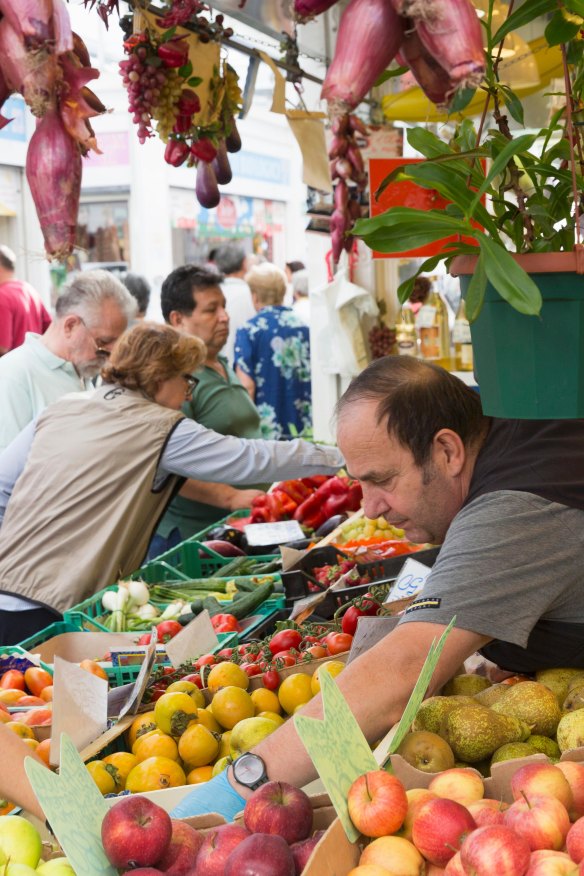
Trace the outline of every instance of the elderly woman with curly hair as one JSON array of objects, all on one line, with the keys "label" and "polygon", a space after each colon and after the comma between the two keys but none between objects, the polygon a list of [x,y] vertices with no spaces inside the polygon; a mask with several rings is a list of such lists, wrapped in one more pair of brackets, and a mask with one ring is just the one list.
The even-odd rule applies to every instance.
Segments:
[{"label": "elderly woman with curly hair", "polygon": [[49,407],[12,442],[0,457],[0,644],[14,644],[60,617],[60,613],[141,566],[151,536],[170,499],[187,479],[245,484],[336,471],[343,462],[338,450],[296,440],[285,443],[220,435],[183,416],[180,409],[198,381],[192,374],[205,360],[205,346],[199,339],[179,333],[170,327],[141,323],[122,335],[102,373],[104,384],[94,392],[69,394]]},{"label": "elderly woman with curly hair", "polygon": [[273,264],[264,263],[256,266],[246,274],[245,279],[251,290],[253,303],[257,312],[236,334],[234,359],[237,376],[255,403],[261,418],[262,435],[267,438],[286,438],[312,427],[309,328],[290,308],[283,305],[286,288],[286,275]]}]

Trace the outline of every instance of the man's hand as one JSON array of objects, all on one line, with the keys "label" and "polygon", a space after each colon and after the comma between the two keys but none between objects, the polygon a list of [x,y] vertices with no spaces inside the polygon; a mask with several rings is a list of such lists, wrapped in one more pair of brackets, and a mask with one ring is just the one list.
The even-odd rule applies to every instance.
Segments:
[{"label": "man's hand", "polygon": [[247,509],[251,507],[253,499],[265,494],[264,491],[253,489],[234,489],[232,498],[228,509],[232,511]]},{"label": "man's hand", "polygon": [[173,818],[182,818],[209,813],[216,813],[223,816],[228,821],[232,821],[236,815],[244,809],[246,800],[233,788],[228,779],[226,769],[218,775],[207,781],[196,786],[170,813]]}]

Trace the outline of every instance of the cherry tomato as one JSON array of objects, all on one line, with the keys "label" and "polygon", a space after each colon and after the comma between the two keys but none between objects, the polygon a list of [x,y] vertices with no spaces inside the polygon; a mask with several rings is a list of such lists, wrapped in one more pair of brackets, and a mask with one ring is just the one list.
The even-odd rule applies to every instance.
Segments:
[{"label": "cherry tomato", "polygon": [[237,620],[232,614],[217,614],[212,617],[211,620],[212,625],[215,632],[237,632],[240,628]]},{"label": "cherry tomato", "polygon": [[248,676],[248,677],[252,677],[261,674],[261,669],[257,664],[253,663],[242,663],[241,667]]},{"label": "cherry tomato", "polygon": [[258,652],[250,651],[245,656],[245,660],[249,663],[256,663],[260,660],[261,656],[262,655]]},{"label": "cherry tomato", "polygon": [[275,634],[269,642],[269,648],[272,654],[276,655],[281,652],[290,650],[291,648],[298,649],[303,637],[297,630],[291,629],[285,629]]},{"label": "cherry tomato", "polygon": [[217,652],[216,657],[222,660],[229,660],[234,652],[234,648],[224,648]]},{"label": "cherry tomato", "polygon": [[198,658],[195,662],[195,668],[200,669],[202,666],[215,664],[217,661],[215,655],[211,654],[206,654]]},{"label": "cherry tomato", "polygon": [[333,632],[335,633],[330,633],[323,639],[323,643],[327,646],[330,655],[335,655],[341,653],[350,649],[353,640],[353,636],[346,633],[342,633]]},{"label": "cherry tomato", "polygon": [[271,670],[264,671],[262,678],[263,686],[269,690],[276,690],[280,683],[280,679],[278,671],[274,669],[269,669]]},{"label": "cherry tomato", "polygon": [[317,644],[320,640],[318,636],[306,635],[303,639],[301,645],[301,650],[305,650],[304,645]]},{"label": "cherry tomato", "polygon": [[178,621],[170,620],[162,621],[157,627],[157,638],[158,642],[164,644],[167,642],[180,632],[182,631],[183,627]]},{"label": "cherry tomato", "polygon": [[163,668],[163,675],[170,675],[174,674],[175,670],[173,666],[167,666]]},{"label": "cherry tomato", "polygon": [[193,673],[185,676],[182,680],[191,682],[195,684],[200,688],[204,686],[201,677],[199,673]]},{"label": "cherry tomato", "polygon": [[296,658],[289,653],[281,652],[276,655],[274,662],[276,666],[280,669],[296,665]]},{"label": "cherry tomato", "polygon": [[151,635],[152,634],[148,633],[140,636],[138,640],[137,644],[141,646],[149,645],[150,643]]},{"label": "cherry tomato", "polygon": [[322,645],[316,644],[308,648],[303,652],[311,655],[314,659],[318,659],[323,658],[329,655],[327,648]]},{"label": "cherry tomato", "polygon": [[149,702],[155,702],[163,696],[166,692],[166,688],[154,688],[151,693]]}]

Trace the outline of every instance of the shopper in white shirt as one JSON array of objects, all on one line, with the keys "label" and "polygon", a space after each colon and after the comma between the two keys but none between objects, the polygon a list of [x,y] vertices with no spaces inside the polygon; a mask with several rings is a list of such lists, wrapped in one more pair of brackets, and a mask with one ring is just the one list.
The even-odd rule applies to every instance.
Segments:
[{"label": "shopper in white shirt", "polygon": [[223,274],[225,278],[220,285],[226,300],[226,308],[229,318],[229,334],[222,353],[228,360],[229,364],[233,367],[235,336],[238,328],[242,327],[248,320],[255,316],[256,312],[252,299],[250,288],[243,278],[248,269],[247,258],[244,250],[240,245],[231,243],[218,247],[213,254],[213,261],[219,272]]},{"label": "shopper in white shirt", "polygon": [[123,284],[112,274],[104,270],[78,273],[64,288],[56,303],[56,317],[42,336],[31,332],[26,333],[24,344],[0,358],[0,451],[9,445],[15,436],[48,405],[68,393],[91,388],[90,380],[97,375],[107,359],[114,343],[126,328],[136,309],[135,301]]}]

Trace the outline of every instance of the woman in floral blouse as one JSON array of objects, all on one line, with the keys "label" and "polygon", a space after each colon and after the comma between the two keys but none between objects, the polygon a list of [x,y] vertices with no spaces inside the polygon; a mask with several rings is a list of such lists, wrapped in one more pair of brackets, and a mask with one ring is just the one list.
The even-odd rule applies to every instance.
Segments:
[{"label": "woman in floral blouse", "polygon": [[309,330],[290,308],[281,305],[287,288],[285,273],[271,263],[264,263],[253,268],[244,278],[250,287],[257,314],[237,331],[234,358],[237,375],[255,403],[260,414],[262,438],[288,438],[312,427]]}]

